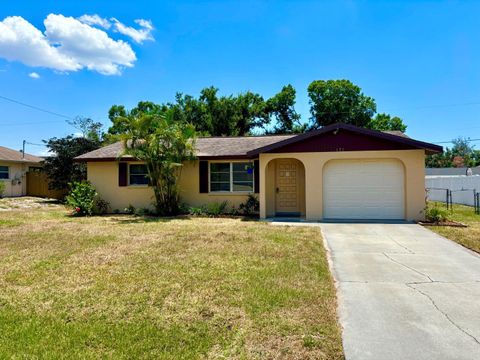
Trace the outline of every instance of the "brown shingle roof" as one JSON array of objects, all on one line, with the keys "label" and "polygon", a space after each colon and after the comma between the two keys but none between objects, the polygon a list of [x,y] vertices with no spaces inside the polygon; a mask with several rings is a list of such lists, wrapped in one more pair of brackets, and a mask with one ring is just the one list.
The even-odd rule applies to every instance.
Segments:
[{"label": "brown shingle roof", "polygon": [[[197,156],[201,158],[223,158],[245,157],[248,152],[260,147],[266,146],[295,136],[296,135],[274,135],[270,136],[258,136],[236,137],[201,137],[196,139]],[[110,160],[117,159],[123,150],[123,142],[118,142],[74,158],[80,161]],[[133,158],[129,155],[125,155],[121,158]]]},{"label": "brown shingle roof", "polygon": [[[425,147],[435,152],[442,151],[441,147],[431,144],[421,142],[411,139],[403,133],[396,131],[387,131],[383,132],[359,128],[350,125],[340,124],[335,124],[308,133],[293,135],[246,136],[244,137],[201,137],[196,139],[197,156],[204,159],[213,158],[231,158],[254,157],[264,150],[277,147],[287,143],[295,142],[314,135],[337,128],[342,128],[367,134],[372,136],[383,137],[391,141],[400,142],[407,142],[419,147]],[[118,159],[123,150],[123,142],[118,142],[74,158],[78,161],[105,161]],[[122,158],[128,159],[133,157],[125,154]]]},{"label": "brown shingle roof", "polygon": [[38,163],[42,161],[43,161],[43,159],[39,157],[29,154],[25,153],[24,157],[21,155],[23,155],[21,151],[17,151],[12,149],[1,146],[0,147],[0,160],[14,162],[15,162]]}]

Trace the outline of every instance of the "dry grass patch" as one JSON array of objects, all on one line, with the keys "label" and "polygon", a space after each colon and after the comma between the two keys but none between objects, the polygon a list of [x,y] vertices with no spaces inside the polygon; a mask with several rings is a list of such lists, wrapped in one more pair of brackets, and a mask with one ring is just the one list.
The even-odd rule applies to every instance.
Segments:
[{"label": "dry grass patch", "polygon": [[[453,211],[450,216],[452,220],[466,224],[469,226],[465,228],[457,227],[450,227],[434,226],[428,228],[443,236],[456,242],[470,249],[480,253],[480,215],[475,214],[472,207],[454,204],[453,207]],[[438,203],[437,206],[444,206],[446,205]]]},{"label": "dry grass patch", "polygon": [[198,358],[234,358],[343,359],[340,330],[336,320],[335,292],[318,228],[275,227],[262,223],[228,219],[153,219],[118,215],[86,218],[69,218],[60,208],[3,212],[0,216],[0,358],[20,357],[145,358],[183,359]]}]

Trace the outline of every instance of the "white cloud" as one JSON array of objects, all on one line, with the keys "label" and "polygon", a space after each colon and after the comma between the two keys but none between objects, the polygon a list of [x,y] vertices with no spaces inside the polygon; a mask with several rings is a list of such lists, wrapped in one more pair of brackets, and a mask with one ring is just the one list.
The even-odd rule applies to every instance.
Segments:
[{"label": "white cloud", "polygon": [[36,67],[45,67],[61,72],[78,71],[85,68],[106,75],[118,75],[124,67],[133,67],[137,57],[129,44],[121,40],[114,40],[104,31],[84,23],[72,17],[66,17],[62,15],[51,14],[44,20],[45,30],[44,34],[23,18],[18,16],[6,17],[0,24],[0,56],[11,61],[19,61],[29,66]]},{"label": "white cloud", "polygon": [[47,67],[63,71],[76,71],[81,69],[81,65],[72,58],[60,52],[58,47],[51,46],[45,35],[31,24],[21,17],[17,16],[5,18],[0,24],[0,56],[11,61],[20,61],[29,66]]},{"label": "white cloud", "polygon": [[84,23],[88,25],[97,25],[105,29],[110,29],[111,25],[111,22],[107,19],[103,18],[96,14],[92,15],[88,15],[86,14],[81,16],[77,19]]},{"label": "white cloud", "polygon": [[154,28],[151,21],[143,19],[137,19],[133,21],[140,26],[139,30],[125,25],[116,19],[114,18],[110,18],[114,23],[114,29],[120,33],[129,37],[138,43],[143,43],[144,41],[151,40],[153,41],[154,39],[151,33]]},{"label": "white cloud", "polygon": [[40,78],[40,75],[36,72],[32,72],[28,74],[29,77],[35,79],[36,79]]}]

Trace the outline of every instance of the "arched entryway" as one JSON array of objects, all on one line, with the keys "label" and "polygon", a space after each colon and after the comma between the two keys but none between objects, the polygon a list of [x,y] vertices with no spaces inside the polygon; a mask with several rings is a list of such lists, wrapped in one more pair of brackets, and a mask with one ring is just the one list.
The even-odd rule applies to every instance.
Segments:
[{"label": "arched entryway", "polygon": [[301,217],[305,216],[305,168],[302,162],[293,158],[279,158],[270,161],[267,165],[266,172],[266,213],[268,217]]}]

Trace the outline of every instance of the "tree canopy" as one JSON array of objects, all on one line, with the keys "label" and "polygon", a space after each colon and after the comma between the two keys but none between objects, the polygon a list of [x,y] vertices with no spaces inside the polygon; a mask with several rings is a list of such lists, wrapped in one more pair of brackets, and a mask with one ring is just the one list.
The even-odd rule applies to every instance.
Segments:
[{"label": "tree canopy", "polygon": [[391,115],[384,113],[380,113],[370,120],[366,127],[372,129],[382,131],[392,130],[397,131],[405,132],[408,126],[403,123],[402,119],[396,116],[392,117]]},{"label": "tree canopy", "polygon": [[[389,130],[405,131],[406,126],[399,117],[383,113],[375,115],[376,111],[376,104],[374,98],[364,95],[360,87],[347,80],[314,80],[308,87],[311,114],[310,123],[302,120],[300,114],[295,110],[296,100],[296,89],[290,84],[283,86],[279,92],[266,99],[256,92],[248,91],[234,95],[220,95],[218,88],[211,86],[202,89],[198,96],[177,93],[173,102],[161,104],[145,101],[139,102],[137,106],[132,109],[127,113],[134,116],[141,113],[148,114],[158,114],[169,110],[173,121],[192,124],[195,128],[198,134],[209,136],[242,136],[257,133],[273,133],[277,134],[294,133],[300,133],[338,122],[384,131]],[[123,105],[114,105],[110,108],[108,116],[112,124],[108,130],[107,139],[115,135],[125,133],[127,111]]]},{"label": "tree canopy", "polygon": [[361,127],[366,127],[376,111],[376,105],[374,99],[363,94],[360,87],[347,80],[314,80],[308,87],[308,94],[310,101],[310,111],[311,115],[310,122],[310,128],[314,129],[329,125],[336,123],[343,123],[350,124]]},{"label": "tree canopy", "polygon": [[69,184],[76,181],[81,181],[86,179],[86,167],[84,163],[76,163],[72,160],[78,156],[97,149],[100,147],[100,142],[87,138],[70,135],[63,138],[52,138],[45,142],[48,149],[53,155],[46,157],[44,164],[44,170],[47,174],[49,179],[49,185],[50,189],[57,189],[62,190],[68,188]]},{"label": "tree canopy", "polygon": [[97,149],[102,145],[102,131],[101,133],[102,124],[94,121],[89,118],[76,117],[70,124],[82,132],[82,136],[77,136],[71,135],[61,138],[52,138],[48,140],[43,140],[51,155],[46,158],[44,164],[44,169],[49,179],[49,188],[62,190],[68,188],[69,184],[78,181],[86,180],[86,165],[82,163],[76,163],[72,160],[78,156]]},{"label": "tree canopy", "polygon": [[284,86],[281,91],[266,101],[266,112],[271,118],[272,116],[275,123],[272,133],[282,134],[289,133],[300,133],[306,131],[306,126],[300,122],[301,116],[295,111],[296,95],[296,91],[292,85],[289,84]]},{"label": "tree canopy", "polygon": [[443,153],[439,154],[430,155],[426,157],[426,166],[435,168],[448,167],[471,167],[480,166],[480,150],[475,150],[474,146],[470,144],[469,139],[460,137],[452,140],[453,147],[449,148],[447,147]]}]

